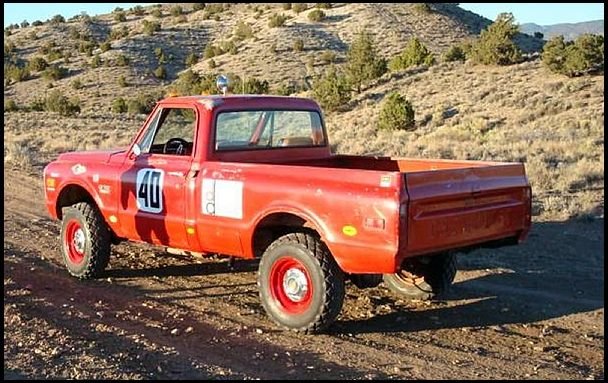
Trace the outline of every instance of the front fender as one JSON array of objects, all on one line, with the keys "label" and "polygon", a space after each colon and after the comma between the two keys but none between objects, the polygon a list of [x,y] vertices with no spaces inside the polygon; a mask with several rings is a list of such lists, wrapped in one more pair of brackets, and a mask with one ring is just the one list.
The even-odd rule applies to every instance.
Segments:
[{"label": "front fender", "polygon": [[54,218],[61,219],[61,208],[66,199],[67,194],[76,188],[80,190],[80,193],[86,193],[89,199],[95,203],[105,217],[107,209],[106,205],[100,196],[94,181],[95,179],[99,180],[99,174],[87,174],[86,171],[80,175],[76,175],[73,169],[76,165],[72,166],[66,163],[51,163],[45,167],[43,180],[45,193],[46,204],[50,214]]}]

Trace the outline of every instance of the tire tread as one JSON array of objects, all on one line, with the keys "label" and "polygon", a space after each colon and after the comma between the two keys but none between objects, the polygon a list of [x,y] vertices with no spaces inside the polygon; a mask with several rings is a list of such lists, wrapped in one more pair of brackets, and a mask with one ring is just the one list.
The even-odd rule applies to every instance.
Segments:
[{"label": "tire tread", "polygon": [[[266,249],[265,253],[270,252],[281,245],[288,244],[299,244],[310,251],[323,272],[324,283],[326,287],[326,291],[323,297],[323,307],[312,321],[308,325],[293,329],[286,326],[271,317],[273,321],[283,328],[305,333],[318,333],[325,329],[332,323],[341,311],[345,293],[344,278],[344,274],[335,261],[326,247],[321,240],[308,233],[297,232],[287,234],[277,239]],[[258,275],[258,286],[260,289],[260,297],[262,301],[264,300],[260,283],[261,275]],[[258,269],[263,270],[262,264],[266,261],[263,255]]]},{"label": "tire tread", "polygon": [[83,216],[85,225],[89,233],[90,245],[90,256],[85,268],[81,273],[75,274],[67,265],[67,261],[64,255],[64,261],[71,275],[82,280],[87,279],[91,279],[99,276],[105,269],[109,263],[111,247],[111,236],[104,220],[97,208],[89,203],[85,202],[80,202],[68,208],[76,210]]},{"label": "tire tread", "polygon": [[432,256],[430,271],[424,278],[424,283],[428,288],[424,288],[420,285],[415,285],[416,291],[405,293],[401,287],[402,282],[393,274],[385,274],[383,277],[384,282],[390,290],[404,297],[404,298],[425,301],[433,299],[449,290],[457,272],[456,255],[453,253],[446,253]]}]

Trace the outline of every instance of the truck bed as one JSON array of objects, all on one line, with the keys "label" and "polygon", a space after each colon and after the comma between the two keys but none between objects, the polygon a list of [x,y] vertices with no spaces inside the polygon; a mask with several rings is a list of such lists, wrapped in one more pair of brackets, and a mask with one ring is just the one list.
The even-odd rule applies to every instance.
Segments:
[{"label": "truck bed", "polygon": [[300,163],[314,166],[351,169],[398,172],[402,175],[408,200],[406,230],[400,230],[400,252],[410,256],[476,244],[504,238],[511,238],[522,241],[527,234],[530,224],[530,191],[523,164],[502,162],[410,159],[393,159],[386,157],[338,156],[323,160],[316,160]]},{"label": "truck bed", "polygon": [[[342,201],[333,200],[331,209],[340,211],[344,216],[358,210],[370,216],[374,215],[368,205],[358,205],[364,201],[368,204],[390,188],[400,187],[393,195],[399,195],[399,201],[394,200],[394,212],[399,228],[395,238],[398,242],[393,246],[397,253],[393,255],[396,265],[405,257],[429,254],[507,239],[517,242],[524,239],[530,227],[530,190],[523,164],[499,162],[408,159],[393,159],[386,157],[373,157],[334,155],[328,158],[287,161],[276,158],[265,161],[254,161],[259,165],[270,165],[266,174],[288,178],[297,177],[311,185],[318,181],[322,184],[332,178],[340,191],[336,195],[369,196],[362,199],[349,197]],[[359,236],[351,238],[343,250],[352,252],[357,240],[368,242],[373,239]],[[392,180],[390,185],[383,185],[383,179],[389,175]],[[327,168],[326,177],[314,169]],[[357,186],[346,180],[359,180]],[[349,183],[353,185],[348,194]],[[396,221],[389,218],[387,223]],[[370,260],[373,254],[367,253]]]}]

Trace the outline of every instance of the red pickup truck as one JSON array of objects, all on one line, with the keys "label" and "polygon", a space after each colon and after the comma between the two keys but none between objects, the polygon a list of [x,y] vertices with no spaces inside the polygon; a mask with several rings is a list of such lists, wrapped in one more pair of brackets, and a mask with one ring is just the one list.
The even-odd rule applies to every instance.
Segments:
[{"label": "red pickup truck", "polygon": [[184,252],[226,255],[251,259],[259,258],[258,284],[261,302],[268,315],[282,327],[307,332],[322,331],[336,319],[342,307],[347,279],[359,287],[375,286],[382,282],[405,298],[430,299],[450,286],[456,273],[455,252],[482,246],[498,246],[521,243],[529,232],[531,216],[531,190],[521,163],[439,160],[399,159],[332,154],[321,110],[316,102],[303,98],[270,96],[232,95],[172,97],[159,101],[127,149],[65,153],[46,166],[43,179],[47,208],[52,218],[62,220],[61,239],[63,259],[71,275],[83,279],[100,275],[109,263],[111,245],[124,240],[140,241]]}]

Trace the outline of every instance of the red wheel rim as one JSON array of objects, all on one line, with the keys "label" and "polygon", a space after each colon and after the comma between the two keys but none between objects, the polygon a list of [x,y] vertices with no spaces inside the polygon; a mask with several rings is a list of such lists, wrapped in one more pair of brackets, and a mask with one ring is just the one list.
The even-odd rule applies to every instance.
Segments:
[{"label": "red wheel rim", "polygon": [[298,259],[287,256],[279,259],[273,264],[270,273],[270,286],[271,294],[273,298],[283,310],[290,314],[298,314],[307,310],[311,304],[313,291],[313,287],[309,273],[303,264]]},{"label": "red wheel rim", "polygon": [[69,259],[71,263],[77,264],[81,263],[84,258],[85,236],[84,232],[78,220],[72,220],[67,223],[64,240],[64,245],[67,250]]}]

